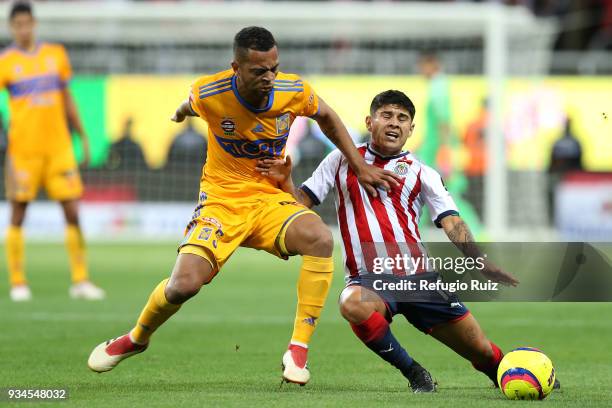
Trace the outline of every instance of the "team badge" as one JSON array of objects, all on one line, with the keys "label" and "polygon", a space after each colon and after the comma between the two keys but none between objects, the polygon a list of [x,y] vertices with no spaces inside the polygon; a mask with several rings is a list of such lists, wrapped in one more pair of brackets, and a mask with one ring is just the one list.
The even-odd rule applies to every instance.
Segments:
[{"label": "team badge", "polygon": [[409,168],[409,164],[405,162],[401,161],[398,161],[395,166],[393,170],[393,172],[399,176],[405,176],[408,174]]},{"label": "team badge", "polygon": [[54,58],[48,57],[46,60],[46,65],[48,70],[53,72],[57,71],[57,64]]},{"label": "team badge", "polygon": [[290,127],[290,114],[286,113],[276,118],[276,131],[278,135],[282,135],[288,132]]},{"label": "team badge", "polygon": [[235,124],[234,120],[231,118],[225,118],[221,121],[220,125],[223,130],[225,135],[234,135],[236,125]]}]

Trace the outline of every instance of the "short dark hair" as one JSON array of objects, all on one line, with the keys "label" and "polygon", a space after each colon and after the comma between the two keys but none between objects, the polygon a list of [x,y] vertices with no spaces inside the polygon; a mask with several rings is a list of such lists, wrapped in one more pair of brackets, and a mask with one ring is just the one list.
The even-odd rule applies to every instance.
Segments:
[{"label": "short dark hair", "polygon": [[388,90],[383,92],[382,92],[375,96],[370,106],[370,115],[374,115],[378,109],[380,109],[382,106],[391,104],[400,106],[404,108],[408,111],[413,121],[416,113],[415,105],[408,96],[406,96],[403,92],[396,90]]},{"label": "short dark hair", "polygon": [[419,55],[419,61],[424,62],[439,62],[439,57],[435,50],[422,50]]},{"label": "short dark hair", "polygon": [[9,21],[11,21],[19,14],[25,13],[31,15],[29,16],[33,16],[33,9],[31,3],[26,1],[17,1],[12,4],[9,15]]},{"label": "short dark hair", "polygon": [[240,57],[246,54],[249,49],[257,51],[268,51],[278,44],[270,31],[262,27],[250,26],[242,29],[235,35],[233,47],[235,57]]}]

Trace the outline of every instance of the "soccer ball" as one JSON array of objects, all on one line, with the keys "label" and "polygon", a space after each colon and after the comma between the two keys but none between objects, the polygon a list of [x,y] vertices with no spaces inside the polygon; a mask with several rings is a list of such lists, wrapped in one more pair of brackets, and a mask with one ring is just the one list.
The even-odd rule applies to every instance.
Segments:
[{"label": "soccer ball", "polygon": [[504,356],[498,368],[497,377],[500,389],[508,399],[534,400],[546,398],[552,391],[555,379],[555,371],[551,360],[542,352],[539,349],[530,347],[522,347],[513,350]]}]

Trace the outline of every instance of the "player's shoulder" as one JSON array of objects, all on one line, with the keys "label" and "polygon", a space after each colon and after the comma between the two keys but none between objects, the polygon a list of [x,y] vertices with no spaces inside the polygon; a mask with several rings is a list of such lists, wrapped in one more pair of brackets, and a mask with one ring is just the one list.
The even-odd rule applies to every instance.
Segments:
[{"label": "player's shoulder", "polygon": [[434,168],[428,165],[422,161],[417,158],[414,154],[411,153],[405,157],[413,162],[412,163],[411,166],[414,172],[418,174],[421,182],[427,185],[440,183],[444,184],[441,174]]},{"label": "player's shoulder", "polygon": [[274,81],[274,92],[281,92],[300,93],[304,91],[304,81],[298,74],[279,72],[276,77]]},{"label": "player's shoulder", "polygon": [[17,53],[17,49],[14,45],[10,45],[8,46],[7,46],[1,50],[0,51],[0,59],[6,60],[6,59],[10,58]]},{"label": "player's shoulder", "polygon": [[67,53],[65,46],[63,44],[50,42],[40,42],[38,45],[40,51],[49,52],[57,54],[63,54]]},{"label": "player's shoulder", "polygon": [[328,154],[325,159],[326,160],[331,162],[338,163],[344,159],[344,157],[342,153],[339,149],[336,148],[329,153]]},{"label": "player's shoulder", "polygon": [[232,89],[232,79],[234,75],[233,70],[230,69],[210,75],[200,76],[195,82],[194,85],[198,92],[198,99],[204,99],[210,96],[229,91]]}]

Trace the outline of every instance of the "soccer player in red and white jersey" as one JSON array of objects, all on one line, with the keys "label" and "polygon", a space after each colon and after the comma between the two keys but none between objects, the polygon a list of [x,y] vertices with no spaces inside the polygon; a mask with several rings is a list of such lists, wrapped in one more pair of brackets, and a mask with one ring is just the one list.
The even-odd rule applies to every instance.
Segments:
[{"label": "soccer player in red and white jersey", "polygon": [[[436,226],[443,228],[449,238],[466,256],[475,258],[482,256],[468,227],[460,217],[456,206],[437,172],[421,162],[411,153],[402,149],[414,128],[415,107],[411,100],[400,91],[391,90],[380,93],[373,99],[366,122],[372,140],[357,148],[367,163],[395,173],[401,182],[389,191],[380,191],[377,197],[370,196],[359,184],[357,178],[340,151],[336,150],[329,154],[305,183],[297,190],[292,183],[290,158],[259,160],[258,169],[262,174],[275,179],[283,190],[290,192],[301,202],[309,207],[317,205],[334,189],[339,223],[342,238],[347,285],[340,296],[340,311],[360,340],[379,356],[400,370],[408,380],[413,392],[432,392],[437,388],[428,371],[412,358],[399,343],[390,330],[389,325],[394,315],[401,314],[418,329],[434,337],[471,362],[475,368],[485,374],[497,385],[497,368],[503,356],[502,351],[486,337],[476,320],[462,303],[452,293],[437,291],[425,301],[400,301],[366,287],[362,279],[372,272],[371,267],[373,258],[409,253],[414,258],[422,257],[424,252],[418,227],[419,217],[423,204],[428,207]],[[485,277],[507,285],[516,285],[518,281],[486,260],[482,272]],[[436,274],[419,268],[399,270],[395,266],[388,273],[405,276],[420,272]]]}]

